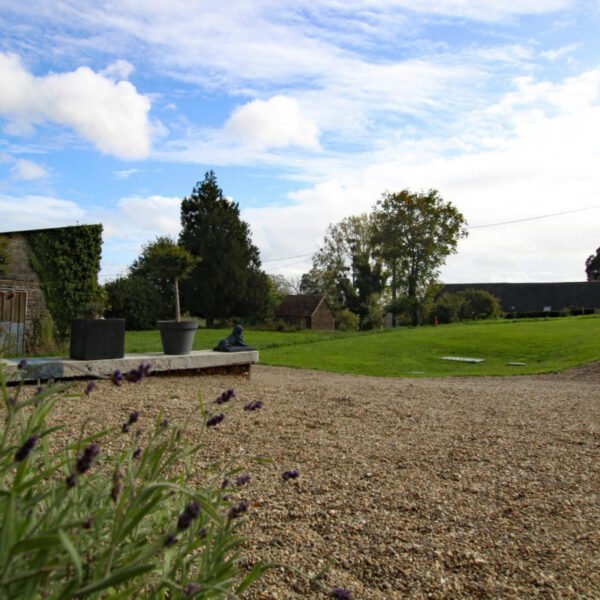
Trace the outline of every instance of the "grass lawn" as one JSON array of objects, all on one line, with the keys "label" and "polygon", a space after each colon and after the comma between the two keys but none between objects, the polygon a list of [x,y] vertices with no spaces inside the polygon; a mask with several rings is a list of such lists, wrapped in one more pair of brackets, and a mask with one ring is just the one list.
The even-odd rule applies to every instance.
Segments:
[{"label": "grass lawn", "polygon": [[[527,374],[557,371],[589,362],[600,360],[600,316],[587,316],[534,320],[505,320],[390,330],[362,333],[322,332],[271,332],[246,330],[245,339],[260,351],[260,363],[265,364],[379,376],[393,376],[500,375]],[[161,351],[160,339],[157,331],[128,332],[126,338],[126,352]],[[230,329],[212,330],[200,329],[197,333],[194,349],[212,348],[218,340],[230,334]],[[440,360],[442,356],[453,356],[483,358],[484,362],[473,364]],[[508,366],[508,362],[523,362],[524,366]]]}]

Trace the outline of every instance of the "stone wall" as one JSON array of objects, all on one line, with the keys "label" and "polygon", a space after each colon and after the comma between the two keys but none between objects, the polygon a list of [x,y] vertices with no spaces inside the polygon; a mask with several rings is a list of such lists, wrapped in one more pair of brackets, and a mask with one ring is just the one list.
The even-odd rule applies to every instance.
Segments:
[{"label": "stone wall", "polygon": [[8,262],[6,266],[4,275],[0,278],[0,291],[27,291],[27,303],[25,327],[25,340],[29,339],[33,333],[35,322],[40,320],[49,315],[49,313],[39,279],[33,270],[29,261],[27,244],[24,236],[18,233],[2,234],[8,241]]},{"label": "stone wall", "polygon": [[316,330],[335,330],[335,318],[326,301],[322,301],[313,314],[311,320],[311,329]]}]

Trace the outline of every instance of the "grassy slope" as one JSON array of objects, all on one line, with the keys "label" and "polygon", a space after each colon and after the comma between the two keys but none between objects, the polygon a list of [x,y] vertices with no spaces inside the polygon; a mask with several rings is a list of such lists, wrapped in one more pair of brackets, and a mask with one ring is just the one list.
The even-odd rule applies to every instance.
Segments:
[{"label": "grassy slope", "polygon": [[[260,350],[261,364],[277,365],[381,376],[499,375],[522,374],[557,371],[588,362],[600,360],[600,317],[593,316],[529,321],[501,321],[448,325],[437,327],[405,328],[374,333],[346,334],[335,332],[295,332],[291,333],[246,331],[246,340]],[[158,332],[128,332],[126,344],[128,352],[160,351]],[[198,330],[195,349],[210,348],[221,338],[229,334],[229,330]],[[439,360],[443,356],[460,356],[484,358],[484,363],[470,364]],[[508,366],[507,362],[525,362],[526,366]]]}]

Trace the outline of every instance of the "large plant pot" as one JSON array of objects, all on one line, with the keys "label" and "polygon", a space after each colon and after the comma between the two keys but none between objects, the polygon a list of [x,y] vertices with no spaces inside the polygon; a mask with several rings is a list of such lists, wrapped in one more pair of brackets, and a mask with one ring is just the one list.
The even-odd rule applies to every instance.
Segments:
[{"label": "large plant pot", "polygon": [[192,320],[184,321],[157,321],[157,327],[160,331],[164,354],[185,355],[191,352],[196,331],[198,327],[198,321]]},{"label": "large plant pot", "polygon": [[125,342],[125,319],[118,319],[74,319],[71,323],[70,352],[70,358],[78,360],[95,360],[123,358]]}]

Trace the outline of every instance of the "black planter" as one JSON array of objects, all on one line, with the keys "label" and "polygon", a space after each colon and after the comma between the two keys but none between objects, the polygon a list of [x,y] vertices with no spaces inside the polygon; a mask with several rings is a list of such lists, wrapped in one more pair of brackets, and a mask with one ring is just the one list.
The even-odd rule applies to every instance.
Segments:
[{"label": "black planter", "polygon": [[160,331],[164,354],[185,355],[191,352],[196,331],[198,327],[198,321],[192,320],[184,321],[157,321],[157,327]]},{"label": "black planter", "polygon": [[125,330],[125,319],[76,319],[71,321],[70,358],[78,360],[93,360],[123,358],[124,354]]}]

